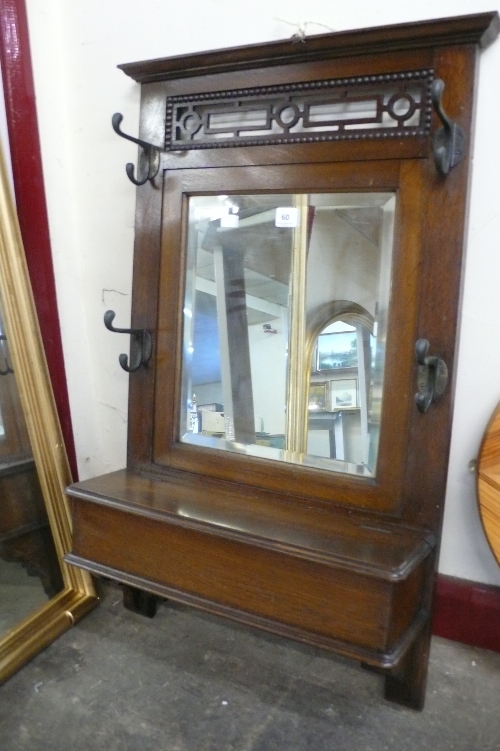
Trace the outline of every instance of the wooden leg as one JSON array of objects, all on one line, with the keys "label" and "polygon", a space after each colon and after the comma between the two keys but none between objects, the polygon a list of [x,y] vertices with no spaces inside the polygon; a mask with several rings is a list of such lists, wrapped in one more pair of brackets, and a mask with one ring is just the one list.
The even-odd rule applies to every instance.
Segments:
[{"label": "wooden leg", "polygon": [[428,623],[398,666],[385,677],[385,699],[420,711],[424,706],[431,634],[430,618]]},{"label": "wooden leg", "polygon": [[142,615],[149,618],[153,618],[156,614],[157,610],[157,597],[147,592],[128,585],[121,585],[123,592],[123,604],[125,608],[131,611]]}]

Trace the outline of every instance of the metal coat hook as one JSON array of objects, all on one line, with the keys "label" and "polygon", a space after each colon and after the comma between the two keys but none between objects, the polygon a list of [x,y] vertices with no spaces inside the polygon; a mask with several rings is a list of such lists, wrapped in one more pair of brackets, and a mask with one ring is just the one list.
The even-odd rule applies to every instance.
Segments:
[{"label": "metal coat hook", "polygon": [[[0,368],[0,375],[7,375],[13,373],[14,373],[14,371],[11,367],[7,358],[7,354],[4,355],[6,368],[5,370]],[[0,335],[0,341],[7,341],[7,337],[4,335]]]},{"label": "metal coat hook", "polygon": [[160,164],[160,148],[137,138],[131,136],[123,132],[120,127],[123,117],[122,113],[115,113],[112,117],[112,126],[115,132],[120,136],[134,143],[142,148],[139,160],[144,177],[140,178],[134,177],[134,166],[131,162],[126,164],[126,172],[131,182],[138,186],[145,184],[148,180],[152,181],[158,173]]},{"label": "metal coat hook", "polygon": [[125,371],[130,373],[138,370],[140,366],[148,362],[151,357],[152,351],[152,341],[150,332],[146,329],[129,329],[115,328],[112,324],[116,314],[113,310],[108,310],[104,315],[104,324],[110,332],[128,334],[136,341],[137,349],[133,361],[129,366],[127,354],[119,354],[119,362],[121,366]]},{"label": "metal coat hook", "polygon": [[431,85],[431,97],[433,106],[443,125],[443,127],[437,130],[435,134],[433,151],[436,167],[438,171],[441,175],[446,176],[450,170],[460,162],[464,154],[465,136],[463,129],[457,124],[451,121],[444,111],[442,105],[442,96],[445,86],[444,82],[440,79],[435,79]]},{"label": "metal coat hook", "polygon": [[447,384],[448,376],[448,370],[445,362],[441,359],[435,356],[427,356],[429,345],[429,341],[425,339],[418,339],[415,345],[415,353],[417,364],[419,365],[418,374],[418,384],[419,390],[415,396],[415,402],[418,410],[422,413],[426,413],[433,401],[434,401],[444,393]]}]

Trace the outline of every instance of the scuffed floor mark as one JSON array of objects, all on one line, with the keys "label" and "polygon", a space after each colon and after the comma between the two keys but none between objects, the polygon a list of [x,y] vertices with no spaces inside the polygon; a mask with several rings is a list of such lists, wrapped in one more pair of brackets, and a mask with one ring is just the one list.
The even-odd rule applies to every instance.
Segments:
[{"label": "scuffed floor mark", "polygon": [[246,741],[239,751],[251,751],[255,748],[255,744],[273,721],[290,694],[293,686],[293,679],[289,679],[287,688],[286,686],[282,692],[278,700],[273,705],[262,722],[254,726],[247,736]]}]

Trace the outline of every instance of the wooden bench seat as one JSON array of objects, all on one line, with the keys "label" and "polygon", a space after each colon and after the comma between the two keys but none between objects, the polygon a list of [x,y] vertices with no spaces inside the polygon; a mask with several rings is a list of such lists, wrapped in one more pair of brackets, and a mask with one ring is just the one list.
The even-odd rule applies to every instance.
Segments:
[{"label": "wooden bench seat", "polygon": [[76,484],[68,490],[73,502],[74,543],[68,562],[150,592],[193,605],[286,636],[334,650],[376,666],[390,668],[396,664],[417,635],[428,615],[420,594],[426,567],[431,563],[434,537],[425,531],[381,520],[364,513],[342,512],[270,493],[254,495],[248,488],[185,473],[170,473],[160,479],[144,476],[129,470],[123,470]]}]

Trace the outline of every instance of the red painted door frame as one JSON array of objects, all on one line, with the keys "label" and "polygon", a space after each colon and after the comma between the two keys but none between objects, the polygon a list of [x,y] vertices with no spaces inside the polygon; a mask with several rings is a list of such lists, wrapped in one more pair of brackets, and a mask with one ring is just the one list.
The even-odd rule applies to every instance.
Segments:
[{"label": "red painted door frame", "polygon": [[58,313],[43,176],[28,28],[25,0],[0,0],[0,54],[16,203],[29,273],[58,414],[73,476],[77,478],[77,469]]}]

